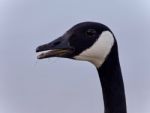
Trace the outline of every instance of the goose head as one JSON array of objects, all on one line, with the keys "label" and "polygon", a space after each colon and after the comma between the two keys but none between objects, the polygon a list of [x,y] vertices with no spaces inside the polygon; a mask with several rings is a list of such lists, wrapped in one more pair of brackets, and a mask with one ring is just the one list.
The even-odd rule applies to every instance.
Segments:
[{"label": "goose head", "polygon": [[116,42],[113,34],[110,29],[106,26],[102,24],[94,22],[83,22],[74,26],[70,29],[67,31],[61,36],[55,40],[49,43],[41,45],[36,48],[36,52],[37,52],[40,54],[36,57],[39,59],[43,59],[53,57],[58,57],[69,58],[73,59],[78,60],[88,61],[94,64],[97,68],[101,66],[102,65],[109,54],[112,48],[115,43]]}]

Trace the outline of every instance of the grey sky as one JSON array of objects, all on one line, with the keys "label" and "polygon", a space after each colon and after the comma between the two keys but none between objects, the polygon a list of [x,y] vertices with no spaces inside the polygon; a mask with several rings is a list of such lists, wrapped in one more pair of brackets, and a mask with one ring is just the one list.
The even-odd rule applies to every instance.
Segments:
[{"label": "grey sky", "polygon": [[103,23],[110,27],[114,33],[118,41],[119,47],[120,59],[126,91],[128,113],[150,113],[150,75],[150,62],[149,58],[150,54],[150,2],[149,0],[130,0],[122,1],[118,0],[112,1],[104,0],[106,1],[98,0],[62,0],[64,1],[56,0],[55,1],[49,0],[0,0],[0,56],[0,113],[103,113],[103,104],[101,88],[98,76],[94,66],[87,62],[75,61],[67,59],[58,59],[58,58],[42,60],[40,61],[36,60],[35,48],[39,45],[50,41],[58,37],[75,24],[84,21],[95,21]]}]

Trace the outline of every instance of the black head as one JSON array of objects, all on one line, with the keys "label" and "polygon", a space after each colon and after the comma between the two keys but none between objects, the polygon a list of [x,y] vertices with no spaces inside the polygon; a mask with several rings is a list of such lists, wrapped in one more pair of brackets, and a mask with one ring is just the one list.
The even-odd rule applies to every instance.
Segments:
[{"label": "black head", "polygon": [[106,26],[102,24],[94,22],[82,22],[84,23],[80,23],[74,26],[70,29],[63,35],[57,39],[49,43],[37,47],[36,52],[43,52],[36,58],[41,59],[52,57],[59,57],[70,58],[80,60],[84,60],[89,61],[93,63],[97,66],[100,66],[104,61],[107,56],[110,52],[115,40],[113,35],[110,29]]}]

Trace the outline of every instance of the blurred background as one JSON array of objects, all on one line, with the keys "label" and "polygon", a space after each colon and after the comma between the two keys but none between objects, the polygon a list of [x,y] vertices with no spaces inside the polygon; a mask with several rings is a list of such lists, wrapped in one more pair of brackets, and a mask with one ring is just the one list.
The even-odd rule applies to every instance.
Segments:
[{"label": "blurred background", "polygon": [[113,1],[103,0],[47,0],[0,0],[0,113],[104,113],[103,101],[100,83],[95,67],[91,63],[80,61],[75,61],[67,59],[51,58],[53,59],[37,60],[36,57],[35,48],[39,45],[49,42],[63,34],[67,30],[74,25],[80,22],[87,21],[96,21],[105,24],[111,28],[117,38],[119,49],[120,59],[126,92],[128,113],[150,113],[150,57],[150,0],[128,0],[124,1],[118,0]]}]

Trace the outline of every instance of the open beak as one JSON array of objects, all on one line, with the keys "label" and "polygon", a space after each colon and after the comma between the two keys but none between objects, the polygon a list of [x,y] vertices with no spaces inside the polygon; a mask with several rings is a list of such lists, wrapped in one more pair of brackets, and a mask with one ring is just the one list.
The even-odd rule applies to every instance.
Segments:
[{"label": "open beak", "polygon": [[37,59],[42,59],[52,57],[58,57],[71,58],[72,55],[74,51],[74,49],[70,46],[68,38],[62,37],[59,38],[49,43],[39,46],[36,48],[36,52],[40,53],[37,57]]}]

